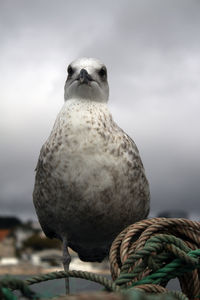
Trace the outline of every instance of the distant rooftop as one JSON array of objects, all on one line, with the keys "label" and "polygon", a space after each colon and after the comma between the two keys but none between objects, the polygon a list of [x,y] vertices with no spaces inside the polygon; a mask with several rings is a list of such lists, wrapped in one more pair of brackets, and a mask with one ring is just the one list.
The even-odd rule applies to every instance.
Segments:
[{"label": "distant rooftop", "polygon": [[22,224],[20,220],[18,218],[11,216],[0,216],[0,229],[8,229],[18,226]]},{"label": "distant rooftop", "polygon": [[0,242],[4,240],[4,238],[5,238],[9,235],[10,231],[9,229],[0,229]]}]

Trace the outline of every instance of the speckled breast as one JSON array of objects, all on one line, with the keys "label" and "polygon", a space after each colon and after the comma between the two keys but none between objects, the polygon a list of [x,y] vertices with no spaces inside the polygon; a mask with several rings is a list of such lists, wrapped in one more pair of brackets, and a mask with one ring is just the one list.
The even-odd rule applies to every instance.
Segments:
[{"label": "speckled breast", "polygon": [[128,225],[146,216],[149,208],[149,190],[143,167],[136,147],[132,140],[113,122],[109,113],[101,105],[98,109],[88,105],[84,112],[76,105],[70,109],[61,111],[55,124],[52,133],[42,149],[37,168],[34,196],[34,202],[40,222],[47,235],[63,236],[66,232],[69,240],[79,240],[81,244],[95,244],[104,245],[105,241],[109,242],[122,230]]}]

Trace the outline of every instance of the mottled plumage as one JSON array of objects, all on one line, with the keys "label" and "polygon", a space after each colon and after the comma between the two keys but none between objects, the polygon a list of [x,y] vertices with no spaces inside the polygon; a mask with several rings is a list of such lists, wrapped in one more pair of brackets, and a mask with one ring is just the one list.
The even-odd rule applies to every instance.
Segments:
[{"label": "mottled plumage", "polygon": [[52,131],[48,139],[41,149],[36,171],[35,185],[33,195],[34,204],[41,226],[48,237],[55,237],[67,241],[67,245],[77,252],[82,260],[89,261],[101,261],[108,253],[110,245],[119,232],[128,225],[146,217],[149,210],[149,187],[137,147],[130,137],[114,122],[107,106],[108,94],[108,87],[105,66],[99,60],[82,58],[72,63],[68,69],[68,77],[65,87],[65,102],[57,118]]}]

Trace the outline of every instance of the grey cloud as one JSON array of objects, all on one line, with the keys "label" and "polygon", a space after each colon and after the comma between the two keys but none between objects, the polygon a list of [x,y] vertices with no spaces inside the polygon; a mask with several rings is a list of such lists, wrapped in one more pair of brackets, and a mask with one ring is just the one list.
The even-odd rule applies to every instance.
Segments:
[{"label": "grey cloud", "polygon": [[120,16],[118,24],[118,29],[126,39],[131,33],[133,42],[134,39],[141,49],[141,47],[162,49],[162,51],[169,51],[170,47],[173,50],[177,50],[177,47],[182,47],[182,51],[195,45],[199,46],[199,41],[197,37],[199,33],[199,26],[200,22],[199,17],[200,2],[196,1],[191,2],[187,0],[181,1],[172,1],[172,0],[165,2],[157,0],[149,2],[143,0],[135,3],[133,0],[131,7],[125,7]]}]

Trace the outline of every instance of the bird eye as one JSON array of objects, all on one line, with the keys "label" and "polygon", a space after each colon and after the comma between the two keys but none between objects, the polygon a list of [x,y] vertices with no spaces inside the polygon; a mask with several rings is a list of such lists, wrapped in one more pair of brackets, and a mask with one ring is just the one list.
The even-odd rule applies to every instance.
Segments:
[{"label": "bird eye", "polygon": [[107,72],[105,67],[102,67],[99,71],[99,72],[100,77],[104,78],[103,77],[105,78],[107,76]]},{"label": "bird eye", "polygon": [[73,68],[72,68],[69,64],[68,68],[67,72],[68,70],[68,75],[71,77],[72,76],[74,72]]}]

